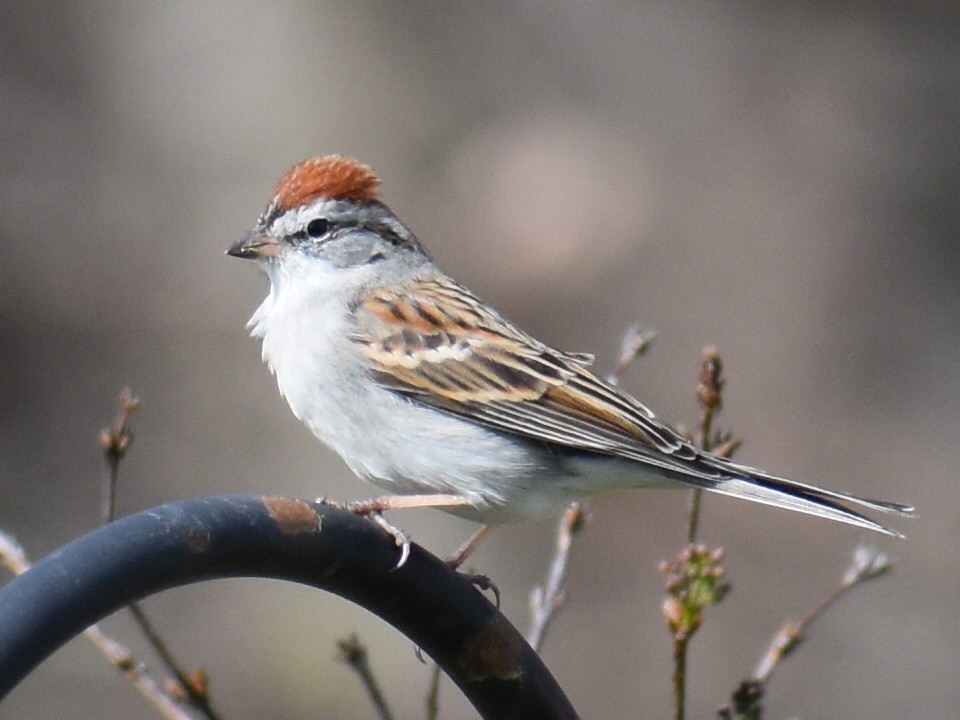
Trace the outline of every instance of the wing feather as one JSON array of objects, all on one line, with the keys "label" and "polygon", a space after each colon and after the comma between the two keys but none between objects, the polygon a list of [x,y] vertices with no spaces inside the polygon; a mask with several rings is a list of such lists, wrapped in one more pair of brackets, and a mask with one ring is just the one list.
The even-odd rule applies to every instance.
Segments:
[{"label": "wing feather", "polygon": [[375,290],[359,307],[356,341],[371,364],[374,376],[387,388],[413,396],[417,400],[495,428],[537,440],[566,445],[573,448],[651,461],[654,452],[672,454],[679,464],[696,456],[695,451],[679,434],[656,420],[652,412],[633,398],[589,372],[590,356],[556,351],[516,328],[462,287],[446,281],[422,281],[401,290]]},{"label": "wing feather", "polygon": [[590,356],[556,351],[526,334],[487,307],[463,287],[445,279],[421,280],[401,289],[376,289],[357,308],[355,342],[368,360],[372,375],[382,386],[419,402],[497,430],[537,441],[633,460],[688,485],[834,519],[893,535],[898,535],[842,503],[852,503],[870,509],[909,515],[911,507],[866,499],[782,478],[698,451],[683,437],[659,420],[640,402],[589,372]]}]

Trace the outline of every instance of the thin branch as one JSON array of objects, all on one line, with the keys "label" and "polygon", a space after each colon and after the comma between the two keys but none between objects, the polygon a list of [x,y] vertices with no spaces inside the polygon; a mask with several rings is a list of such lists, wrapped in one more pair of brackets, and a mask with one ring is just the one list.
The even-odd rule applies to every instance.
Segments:
[{"label": "thin branch", "polygon": [[704,349],[701,363],[697,393],[698,401],[703,411],[700,426],[700,435],[699,442],[701,449],[707,452],[711,451],[714,443],[713,430],[713,421],[722,408],[723,400],[723,389],[725,382],[722,372],[722,361],[716,349],[712,346]]},{"label": "thin branch", "polygon": [[439,694],[441,679],[441,669],[439,664],[434,663],[431,675],[431,679],[426,702],[426,720],[436,720],[439,716]]},{"label": "thin branch", "polygon": [[206,672],[201,668],[195,668],[192,673],[187,674],[173,656],[168,646],[156,630],[144,612],[140,603],[129,603],[128,608],[144,636],[152,646],[168,670],[174,677],[183,694],[184,700],[210,720],[218,720],[218,716],[211,704],[209,693],[209,682]]},{"label": "thin branch", "polygon": [[[122,388],[117,399],[117,414],[112,425],[101,432],[99,440],[104,460],[104,470],[101,488],[101,520],[105,525],[115,519],[116,493],[120,464],[134,441],[130,425],[130,417],[140,404],[129,388]],[[153,647],[178,684],[184,700],[210,720],[219,720],[210,702],[208,677],[201,667],[188,674],[175,660],[167,644],[161,637],[138,603],[131,603],[128,608],[144,636]]]},{"label": "thin branch", "polygon": [[803,639],[811,624],[844,595],[856,586],[885,574],[891,569],[891,564],[885,555],[872,548],[860,546],[855,549],[852,562],[838,583],[798,621],[785,623],[777,633],[760,662],[753,677],[744,679],[732,694],[730,703],[718,711],[719,720],[760,720],[763,713],[762,701],[769,681],[776,668],[793,652]]},{"label": "thin branch", "polygon": [[139,402],[128,387],[120,391],[118,398],[118,411],[113,425],[101,432],[99,439],[104,458],[104,470],[101,488],[101,521],[105,524],[112,521],[115,516],[115,498],[119,464],[134,440],[129,425],[130,416],[139,406]]},{"label": "thin branch", "polygon": [[[134,685],[139,692],[168,720],[192,720],[191,716],[179,705],[178,700],[165,691],[160,683],[155,680],[147,671],[144,665],[136,660],[128,648],[114,640],[101,630],[97,624],[92,624],[83,631],[84,636],[101,651],[108,661],[120,670]],[[17,576],[24,574],[31,568],[31,564],[24,550],[16,540],[0,530],[0,563]]]},{"label": "thin branch", "polygon": [[566,576],[568,562],[574,536],[582,529],[585,521],[585,515],[580,503],[574,503],[567,508],[559,523],[555,552],[546,583],[537,587],[531,592],[530,601],[532,620],[527,640],[531,647],[538,653],[542,645],[546,631],[555,615],[565,602],[565,594],[562,586]]},{"label": "thin branch", "polygon": [[689,646],[688,637],[675,636],[673,642],[673,658],[674,668],[673,673],[674,703],[674,720],[685,720],[685,690],[687,659],[687,651]]},{"label": "thin branch", "polygon": [[371,669],[367,650],[365,646],[361,644],[356,634],[352,634],[348,638],[337,641],[338,653],[337,658],[348,666],[357,674],[375,709],[380,720],[393,720],[393,716]]},{"label": "thin branch", "polygon": [[700,488],[694,488],[691,493],[688,508],[687,541],[689,543],[695,542],[698,532],[699,520],[703,490]]},{"label": "thin branch", "polygon": [[[687,657],[689,642],[699,627],[706,607],[720,602],[730,590],[729,584],[723,581],[722,551],[696,544],[703,491],[699,488],[692,491],[688,512],[687,533],[688,546],[678,556],[674,564],[661,563],[661,570],[668,574],[667,593],[664,609],[673,638],[673,679],[676,720],[684,720],[685,713]],[[708,346],[703,351],[698,379],[697,398],[702,411],[698,442],[699,449],[705,453],[716,452],[727,458],[740,444],[714,430],[714,419],[722,408],[724,379],[722,371],[722,361],[716,349]]]},{"label": "thin branch", "polygon": [[760,683],[766,683],[776,668],[796,647],[802,640],[810,625],[830,607],[853,588],[865,582],[882,576],[890,570],[891,565],[887,556],[873,548],[859,546],[855,549],[852,562],[839,582],[797,622],[786,623],[778,632],[757,668],[753,679]]},{"label": "thin branch", "polygon": [[674,664],[673,679],[676,720],[683,720],[685,713],[687,650],[691,639],[701,625],[705,609],[721,602],[730,590],[730,585],[725,580],[725,573],[722,566],[723,552],[720,548],[712,549],[700,544],[691,544],[684,548],[672,563],[662,562],[659,569],[668,577],[665,584],[666,596],[663,609],[673,640],[673,654]]},{"label": "thin branch", "polygon": [[[559,521],[554,555],[545,584],[534,588],[530,596],[531,626],[528,632],[528,642],[535,651],[539,652],[550,624],[565,602],[565,595],[562,586],[566,576],[573,538],[582,528],[585,521],[585,512],[579,503],[573,503],[565,512]],[[638,323],[627,328],[622,338],[620,352],[614,368],[607,377],[607,381],[614,385],[618,384],[620,376],[636,359],[648,351],[656,335],[653,331],[643,329]]]},{"label": "thin branch", "polygon": [[764,684],[752,679],[744,679],[732,694],[730,705],[719,709],[718,714],[719,720],[761,720],[763,713],[762,701],[765,688]]},{"label": "thin branch", "polygon": [[[722,407],[723,398],[722,394],[725,381],[722,375],[722,361],[715,348],[711,346],[704,349],[701,362],[697,392],[698,401],[702,409],[700,427],[699,446],[705,452],[710,452],[715,444],[713,433],[713,420]],[[692,543],[696,541],[703,490],[698,488],[693,490],[689,508],[688,521],[687,542]]]},{"label": "thin branch", "polygon": [[647,352],[651,346],[656,336],[655,331],[645,329],[639,324],[634,324],[626,330],[621,341],[621,347],[618,359],[613,370],[606,378],[610,384],[617,385],[622,374],[632,363],[636,359]]},{"label": "thin branch", "polygon": [[84,634],[134,685],[142,695],[156,707],[163,717],[173,720],[192,720],[192,716],[179,705],[179,698],[172,697],[148,672],[144,664],[136,661],[128,649],[102,632],[98,625],[94,624],[85,630]]},{"label": "thin branch", "polygon": [[31,567],[31,563],[21,545],[11,536],[0,530],[0,563],[15,575],[20,575],[26,572]]}]

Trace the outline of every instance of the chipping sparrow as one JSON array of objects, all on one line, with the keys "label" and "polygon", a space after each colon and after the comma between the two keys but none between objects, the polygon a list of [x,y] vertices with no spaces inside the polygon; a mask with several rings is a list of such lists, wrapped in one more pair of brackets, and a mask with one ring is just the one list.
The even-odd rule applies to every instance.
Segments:
[{"label": "chipping sparrow", "polygon": [[912,512],[909,506],[866,499],[774,476],[700,451],[638,401],[589,372],[591,357],[554,350],[519,329],[443,272],[432,262],[412,233],[377,196],[378,178],[365,166],[337,155],[303,161],[284,174],[253,230],[227,251],[233,257],[258,259],[270,278],[270,293],[249,320],[253,335],[263,339],[262,355],[294,413],[358,475],[390,491],[375,509],[420,505],[438,506],[489,526],[522,518],[558,515],[567,504],[606,490],[640,487],[682,487],[702,489],[827,518],[892,535],[900,535],[845,505],[903,514]]}]

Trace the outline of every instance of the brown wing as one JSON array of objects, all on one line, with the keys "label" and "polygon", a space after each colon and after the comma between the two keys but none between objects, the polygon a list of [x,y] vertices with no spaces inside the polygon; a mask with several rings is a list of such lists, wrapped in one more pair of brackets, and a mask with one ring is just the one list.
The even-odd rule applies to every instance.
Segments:
[{"label": "brown wing", "polygon": [[380,384],[415,400],[473,420],[487,426],[533,439],[592,451],[629,457],[674,470],[691,471],[684,463],[697,457],[692,447],[673,430],[657,421],[651,412],[639,402],[588,372],[589,357],[559,352],[528,336],[483,304],[465,288],[445,280],[419,282],[400,290],[376,290],[357,309],[358,332],[355,339]]},{"label": "brown wing", "polygon": [[378,290],[369,295],[357,308],[355,341],[368,360],[374,377],[383,385],[414,400],[498,430],[536,440],[635,460],[692,486],[828,518],[893,535],[899,535],[843,504],[848,502],[879,511],[910,514],[912,507],[871,500],[771,475],[706,454],[699,454],[687,441],[657,419],[638,401],[588,372],[588,357],[556,351],[527,335],[489,309],[465,289],[444,279],[413,284],[401,291]]}]

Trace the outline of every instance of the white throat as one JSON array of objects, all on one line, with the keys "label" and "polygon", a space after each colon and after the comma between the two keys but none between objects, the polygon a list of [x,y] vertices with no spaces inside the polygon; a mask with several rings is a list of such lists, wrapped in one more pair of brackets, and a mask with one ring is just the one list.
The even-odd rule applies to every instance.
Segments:
[{"label": "white throat", "polygon": [[355,354],[349,326],[349,303],[364,268],[352,270],[338,269],[321,259],[308,257],[288,257],[281,263],[271,263],[266,267],[271,283],[269,294],[253,314],[248,324],[254,337],[262,338],[262,358],[277,378],[279,390],[289,403],[295,415],[317,432],[318,418],[329,417],[334,408],[328,406],[328,399],[354,380],[345,376],[344,369],[357,367],[356,363],[347,362],[347,354]]}]

